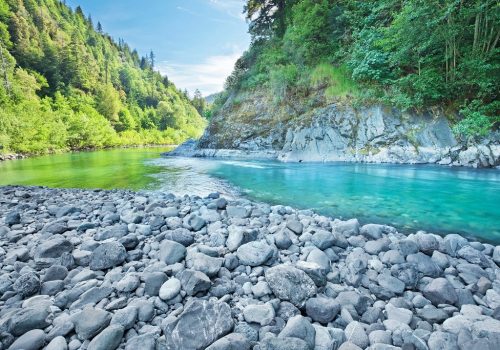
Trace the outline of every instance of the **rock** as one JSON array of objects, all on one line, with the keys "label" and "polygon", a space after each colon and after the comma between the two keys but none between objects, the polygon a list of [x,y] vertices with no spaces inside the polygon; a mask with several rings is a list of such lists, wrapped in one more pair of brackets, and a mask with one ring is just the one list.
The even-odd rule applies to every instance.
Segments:
[{"label": "rock", "polygon": [[354,236],[359,234],[360,226],[360,225],[357,219],[349,219],[351,220],[337,222],[334,227],[335,232],[337,232],[346,236]]},{"label": "rock", "polygon": [[92,338],[99,333],[108,326],[111,320],[111,315],[107,312],[103,310],[91,307],[87,307],[73,317],[73,321],[75,325],[75,331],[80,339],[85,340]]},{"label": "rock", "polygon": [[306,310],[307,316],[311,317],[313,321],[322,323],[326,324],[334,320],[337,315],[340,311],[340,305],[335,301],[329,298],[321,297],[307,299],[306,305]]},{"label": "rock", "polygon": [[316,263],[312,262],[299,261],[296,266],[299,269],[305,272],[313,281],[318,287],[322,287],[326,285],[327,280],[326,275],[328,270]]},{"label": "rock", "polygon": [[145,294],[151,296],[158,296],[159,294],[160,289],[163,284],[167,279],[167,275],[165,273],[161,272],[152,272],[148,273],[142,274],[145,281],[145,285],[144,290]]},{"label": "rock", "polygon": [[430,283],[426,286],[423,292],[424,296],[428,299],[435,305],[444,304],[448,304],[452,305],[456,303],[458,299],[457,293],[449,281],[444,278],[436,278]]},{"label": "rock", "polygon": [[[344,343],[337,349],[340,350],[364,350],[352,342],[348,341]],[[372,350],[371,348],[370,350]],[[375,350],[374,348],[373,350]],[[389,350],[388,348],[387,350]],[[395,348],[394,350],[396,350]]]},{"label": "rock", "polygon": [[369,339],[361,323],[356,321],[353,321],[348,324],[345,329],[345,332],[347,340],[358,346],[362,349],[365,349],[369,344]]},{"label": "rock", "polygon": [[223,336],[227,334],[232,330],[234,326],[229,305],[223,302],[213,301],[195,300],[191,299],[186,305],[183,311],[176,320],[170,323],[166,324],[163,330],[165,337],[167,349],[194,349],[192,350],[204,349]]},{"label": "rock", "polygon": [[179,228],[169,232],[165,235],[165,239],[179,243],[186,247],[190,246],[194,241],[194,238],[193,233],[184,228]]},{"label": "rock", "polygon": [[128,234],[128,229],[127,225],[118,225],[110,227],[104,230],[98,232],[94,235],[94,239],[97,241],[101,241],[106,240],[112,238],[120,239],[124,237]]},{"label": "rock", "polygon": [[43,227],[42,231],[49,234],[56,235],[61,234],[67,231],[68,230],[67,226],[65,222],[60,220],[56,220],[58,221],[53,221],[49,223],[48,223]]},{"label": "rock", "polygon": [[311,238],[311,242],[318,248],[322,250],[324,250],[334,245],[336,241],[334,235],[333,237],[332,233],[325,230],[317,230],[312,236]]},{"label": "rock", "polygon": [[389,275],[390,274],[380,273],[377,279],[378,284],[383,288],[395,294],[402,294],[405,288],[405,283],[398,279]]},{"label": "rock", "polygon": [[251,266],[259,266],[265,264],[273,255],[274,251],[266,242],[262,241],[253,241],[240,246],[237,250],[236,254],[241,264]]},{"label": "rock", "polygon": [[433,277],[439,277],[443,272],[439,266],[428,256],[420,252],[415,254],[411,254],[407,256],[407,262],[412,263],[416,265],[418,271],[422,273],[426,276]]},{"label": "rock", "polygon": [[229,206],[229,204],[226,208],[227,215],[231,218],[248,218],[250,215],[250,210],[244,207],[238,206]]},{"label": "rock", "polygon": [[110,322],[111,325],[118,325],[122,326],[125,330],[129,329],[133,327],[137,319],[138,315],[138,308],[132,305],[116,311],[112,318]]},{"label": "rock", "polygon": [[443,332],[434,332],[429,336],[428,342],[429,350],[454,350],[458,348],[457,343],[457,336],[454,334]]},{"label": "rock", "polygon": [[420,251],[428,255],[432,255],[433,252],[439,249],[439,243],[436,238],[432,235],[428,234],[420,234],[420,231],[416,236],[417,243],[419,247]]},{"label": "rock", "polygon": [[469,245],[466,246],[462,247],[461,249],[457,251],[457,255],[462,258],[468,261],[469,263],[478,265],[484,268],[490,267],[490,263],[486,257],[483,253],[475,249]]},{"label": "rock", "polygon": [[68,348],[66,340],[63,336],[58,336],[51,340],[50,342],[45,349],[46,350],[67,350]]},{"label": "rock", "polygon": [[265,273],[266,281],[273,292],[279,299],[289,301],[297,307],[303,307],[307,299],[308,299],[316,294],[316,286],[311,278],[303,271],[291,266],[285,265],[280,265],[269,268]]},{"label": "rock", "polygon": [[126,293],[131,292],[135,290],[139,287],[140,283],[139,277],[136,275],[131,274],[127,274],[127,275],[118,282],[117,282],[115,287],[118,291]]},{"label": "rock", "polygon": [[288,219],[286,223],[286,227],[293,232],[298,235],[302,234],[303,230],[303,224],[299,221],[295,219]]},{"label": "rock", "polygon": [[9,348],[9,350],[37,350],[41,349],[45,342],[45,334],[43,330],[38,329],[34,329],[29,331],[25,333],[14,342]]},{"label": "rock", "polygon": [[395,307],[391,304],[387,304],[385,309],[387,314],[387,318],[391,320],[395,320],[401,323],[409,325],[412,319],[413,315],[412,311],[407,309],[399,308]]},{"label": "rock", "polygon": [[260,346],[260,350],[311,350],[307,342],[301,339],[297,338],[286,337],[284,338],[267,338],[262,341]]},{"label": "rock", "polygon": [[286,230],[280,230],[274,235],[275,245],[280,249],[288,249],[293,243],[288,234]]},{"label": "rock", "polygon": [[163,240],[160,245],[159,257],[160,261],[162,261],[168,265],[174,264],[184,259],[186,255],[186,248],[181,244],[174,241],[167,240]]},{"label": "rock", "polygon": [[13,285],[14,290],[22,296],[24,297],[28,297],[35,294],[40,290],[41,286],[40,280],[36,274],[32,272],[29,272],[22,275],[18,278]]},{"label": "rock", "polygon": [[115,325],[111,325],[105,329],[93,339],[89,344],[87,350],[115,350],[119,345],[123,336],[124,332],[123,326]]},{"label": "rock", "polygon": [[387,231],[387,226],[383,225],[375,224],[367,224],[363,226],[362,226],[360,230],[360,233],[366,237],[370,239],[376,239],[374,240],[381,238],[383,234]]},{"label": "rock", "polygon": [[498,246],[496,246],[493,252],[492,258],[495,263],[499,266],[500,266],[500,245]]},{"label": "rock", "polygon": [[219,271],[225,259],[212,257],[202,253],[194,252],[188,252],[186,259],[186,266],[191,269],[203,272],[210,277],[216,276]]},{"label": "rock", "polygon": [[194,295],[199,292],[203,292],[208,290],[211,286],[211,282],[209,278],[203,272],[186,269],[181,272],[177,277],[180,281],[183,289],[189,295]]},{"label": "rock", "polygon": [[453,257],[455,257],[457,252],[464,246],[468,244],[468,240],[463,237],[457,234],[448,234],[443,238],[442,251],[447,254]]},{"label": "rock", "polygon": [[9,324],[9,332],[15,336],[19,336],[31,330],[36,329],[43,329],[49,325],[48,318],[50,312],[48,307],[35,306],[37,307],[28,307],[21,309],[11,316]]},{"label": "rock", "polygon": [[193,214],[189,216],[187,220],[187,224],[191,227],[193,231],[198,231],[202,229],[206,225],[206,221],[204,219],[197,215],[195,214]]},{"label": "rock", "polygon": [[302,316],[298,315],[292,317],[288,320],[286,325],[279,335],[280,338],[288,338],[286,337],[294,338],[298,338],[304,340],[308,344],[309,348],[314,349],[316,331],[312,325]]},{"label": "rock", "polygon": [[156,342],[154,338],[149,334],[144,334],[142,335],[136,336],[131,338],[127,340],[125,348],[125,350],[155,350],[156,346]]},{"label": "rock", "polygon": [[159,291],[159,296],[161,299],[166,301],[171,299],[178,295],[181,289],[181,284],[180,280],[174,277],[172,278],[171,278],[162,285]]},{"label": "rock", "polygon": [[42,280],[44,282],[52,281],[57,280],[63,280],[67,277],[68,271],[66,267],[59,265],[52,265],[46,270]]},{"label": "rock", "polygon": [[379,344],[385,344],[392,345],[392,337],[390,332],[385,330],[375,330],[371,332],[370,332],[368,336],[369,337],[370,345]]},{"label": "rock", "polygon": [[121,244],[115,241],[111,241],[102,244],[93,251],[91,255],[90,260],[89,267],[93,270],[104,270],[118,265],[124,262],[127,256],[126,248]]},{"label": "rock", "polygon": [[247,338],[243,334],[237,333],[231,333],[218,340],[208,347],[207,346],[206,350],[250,350],[251,344]]},{"label": "rock", "polygon": [[4,218],[4,220],[5,224],[10,226],[18,224],[22,223],[21,222],[21,216],[19,212],[15,211],[12,211],[8,213],[7,214]]},{"label": "rock", "polygon": [[245,307],[243,311],[243,315],[246,321],[250,323],[257,323],[263,326],[270,324],[273,320],[275,316],[275,311],[272,305],[267,303],[265,304],[251,304]]}]

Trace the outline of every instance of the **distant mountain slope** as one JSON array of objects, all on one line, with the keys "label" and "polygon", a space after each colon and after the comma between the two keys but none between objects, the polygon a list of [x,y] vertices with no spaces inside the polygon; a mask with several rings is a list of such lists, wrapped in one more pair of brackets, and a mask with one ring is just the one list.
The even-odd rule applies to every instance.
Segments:
[{"label": "distant mountain slope", "polygon": [[79,7],[74,11],[59,0],[0,0],[0,152],[41,153],[69,149],[111,146],[126,144],[165,143],[178,143],[187,138],[199,137],[206,123],[193,106],[188,97],[154,69],[154,54],[142,58],[122,40],[115,42],[109,35],[104,33],[101,25],[84,16],[83,11]]}]

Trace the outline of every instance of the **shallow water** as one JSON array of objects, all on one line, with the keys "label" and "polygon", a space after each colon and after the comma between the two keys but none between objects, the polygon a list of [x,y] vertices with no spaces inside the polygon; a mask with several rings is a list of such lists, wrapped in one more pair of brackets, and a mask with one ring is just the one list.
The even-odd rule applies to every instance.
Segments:
[{"label": "shallow water", "polygon": [[442,234],[454,232],[492,242],[500,243],[500,171],[488,169],[480,170],[420,165],[391,165],[340,163],[290,163],[180,158],[158,158],[163,149],[151,148],[87,152],[48,156],[0,163],[0,184],[42,185],[56,187],[101,188],[122,188],[170,191],[179,194],[191,193],[204,195],[217,190],[229,196],[241,194],[255,200],[317,210],[321,213],[335,217],[349,218],[356,217],[362,222],[383,223],[393,225],[404,231],[411,232],[420,229]]}]

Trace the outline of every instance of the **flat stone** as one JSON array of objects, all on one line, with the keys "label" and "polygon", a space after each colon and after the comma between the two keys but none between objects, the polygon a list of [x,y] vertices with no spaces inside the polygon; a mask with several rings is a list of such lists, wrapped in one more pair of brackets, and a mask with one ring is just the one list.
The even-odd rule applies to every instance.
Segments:
[{"label": "flat stone", "polygon": [[34,256],[35,259],[54,258],[58,258],[65,252],[71,252],[73,249],[73,244],[68,240],[61,236],[54,236],[51,239],[44,241],[38,245],[35,249]]},{"label": "flat stone", "polygon": [[396,321],[409,325],[412,319],[413,315],[412,311],[407,309],[399,308],[395,307],[391,304],[387,304],[385,308],[387,315],[388,319],[396,320]]},{"label": "flat stone", "polygon": [[241,265],[255,266],[259,266],[264,264],[272,257],[274,252],[273,248],[263,241],[253,241],[240,246],[237,250],[236,254],[239,260]]},{"label": "flat stone", "polygon": [[195,350],[204,349],[220,338],[227,334],[233,329],[234,325],[229,305],[222,302],[191,299],[186,305],[183,311],[176,320],[165,325],[163,332],[165,335],[166,345],[168,349],[191,349]]},{"label": "flat stone", "polygon": [[436,278],[430,283],[426,286],[422,294],[428,299],[435,305],[444,304],[450,304],[452,305],[456,303],[458,299],[457,293],[449,281],[444,278]]},{"label": "flat stone", "polygon": [[160,245],[159,257],[160,261],[162,261],[168,265],[174,264],[184,259],[186,255],[186,248],[181,244],[174,241],[167,240],[163,240]]},{"label": "flat stone", "polygon": [[275,316],[275,310],[271,304],[251,304],[246,306],[243,311],[243,315],[246,321],[250,323],[257,323],[263,326],[270,324],[273,320]]},{"label": "flat stone", "polygon": [[181,283],[183,289],[187,294],[191,296],[196,294],[199,292],[203,292],[208,290],[211,286],[211,282],[208,276],[206,276],[203,272],[187,269],[181,272],[176,276]]},{"label": "flat stone", "polygon": [[346,338],[351,342],[363,349],[369,346],[369,339],[367,334],[361,323],[356,321],[353,321],[348,324],[345,329]]},{"label": "flat stone", "polygon": [[40,350],[45,342],[45,334],[43,330],[38,329],[34,329],[29,331],[25,333],[16,340],[9,348],[9,350]]},{"label": "flat stone", "polygon": [[138,308],[132,305],[116,311],[112,317],[110,324],[113,325],[118,325],[122,326],[126,330],[132,328],[136,322],[138,315]]},{"label": "flat stone", "polygon": [[286,325],[279,335],[280,338],[296,338],[304,340],[308,345],[311,349],[314,348],[316,331],[309,321],[301,315],[297,315],[292,317],[288,320]]},{"label": "flat stone", "polygon": [[92,340],[89,344],[87,350],[115,350],[120,344],[122,338],[124,334],[124,328],[118,325],[111,325],[103,330],[103,331],[94,338]]},{"label": "flat stone", "polygon": [[340,305],[334,300],[329,298],[321,297],[307,299],[306,305],[306,310],[307,316],[311,317],[313,321],[322,323],[326,324],[329,322],[333,321],[340,311]]},{"label": "flat stone", "polygon": [[19,336],[31,330],[36,329],[43,329],[49,325],[48,318],[50,312],[48,307],[43,307],[38,306],[34,307],[28,307],[21,309],[11,316],[9,324],[9,332],[15,336]]},{"label": "flat stone", "polygon": [[289,301],[293,304],[298,307],[304,306],[306,300],[315,295],[317,291],[316,286],[311,278],[303,271],[292,266],[284,265],[278,265],[268,269],[265,273],[266,280],[273,293],[281,300]]},{"label": "flat stone", "polygon": [[104,243],[95,249],[92,253],[90,260],[89,267],[93,270],[104,270],[118,265],[124,262],[127,256],[127,253],[125,248],[121,243],[114,241]]},{"label": "flat stone", "polygon": [[103,310],[95,308],[87,307],[73,317],[73,321],[75,325],[75,330],[79,338],[83,340],[91,339],[109,325],[111,319],[111,315],[107,312]]},{"label": "flat stone", "polygon": [[218,340],[205,349],[208,350],[250,350],[251,344],[249,340],[243,334],[237,333],[232,333],[225,336]]}]

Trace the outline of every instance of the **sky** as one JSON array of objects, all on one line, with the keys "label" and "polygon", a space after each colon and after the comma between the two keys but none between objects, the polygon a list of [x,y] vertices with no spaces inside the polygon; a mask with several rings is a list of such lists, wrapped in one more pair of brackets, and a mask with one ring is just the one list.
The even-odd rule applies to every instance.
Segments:
[{"label": "sky", "polygon": [[238,57],[248,48],[250,40],[247,23],[242,13],[244,0],[66,0],[67,4],[74,8],[79,4],[86,15],[90,14],[94,23],[100,22],[104,30],[115,39],[122,38],[133,49],[137,49],[140,55],[144,56],[152,50],[156,57],[156,67],[162,74],[166,74],[177,87],[188,90],[192,94],[198,88],[204,96],[222,91],[225,79],[231,72]]}]

